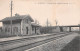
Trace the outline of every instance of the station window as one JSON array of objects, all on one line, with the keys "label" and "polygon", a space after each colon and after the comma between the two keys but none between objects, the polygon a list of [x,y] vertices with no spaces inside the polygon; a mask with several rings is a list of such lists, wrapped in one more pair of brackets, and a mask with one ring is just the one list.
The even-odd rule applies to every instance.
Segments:
[{"label": "station window", "polygon": [[7,31],[10,32],[10,28],[9,27]]},{"label": "station window", "polygon": [[7,32],[7,28],[5,28],[5,32]]},{"label": "station window", "polygon": [[26,19],[25,22],[28,23],[28,19]]},{"label": "station window", "polygon": [[18,27],[15,27],[13,28],[14,32],[18,32]]},{"label": "station window", "polygon": [[18,32],[18,27],[16,27],[16,32]]},{"label": "station window", "polygon": [[10,28],[5,28],[5,32],[10,32]]}]

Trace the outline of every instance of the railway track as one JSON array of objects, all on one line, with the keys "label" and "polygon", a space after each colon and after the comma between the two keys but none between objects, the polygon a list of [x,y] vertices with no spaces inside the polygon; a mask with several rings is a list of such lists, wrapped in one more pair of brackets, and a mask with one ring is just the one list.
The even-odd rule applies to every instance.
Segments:
[{"label": "railway track", "polygon": [[[43,36],[33,37],[25,38],[13,40],[6,41],[0,42],[0,46],[2,46],[8,44],[17,43],[23,41],[24,41],[28,40],[26,41],[31,40],[38,38],[41,38],[49,36],[53,36],[51,35],[45,35],[47,36]],[[55,33],[54,36],[56,35]]]},{"label": "railway track", "polygon": [[[56,33],[54,34],[44,36],[40,36],[34,37],[25,38],[13,40],[5,41],[0,42],[0,46],[3,45],[13,43],[17,42],[15,43],[27,40],[32,40],[33,39],[45,37],[49,36],[53,36],[54,35],[54,36],[59,34]],[[63,34],[65,33],[60,33]]]},{"label": "railway track", "polygon": [[[62,34],[59,35],[59,34],[46,35],[46,36],[30,37],[30,38],[22,38],[22,39],[17,39],[17,40],[3,41],[3,42],[0,42],[0,49],[1,49],[1,51],[15,51],[16,49],[18,49],[17,51],[21,51],[19,49],[23,48],[23,47],[26,47],[25,49],[28,49],[38,45],[37,46],[41,44],[43,44],[48,42],[52,40],[54,40],[65,36],[71,33],[66,33],[64,34],[63,32]],[[19,44],[19,46],[16,46],[15,48],[14,43],[16,45],[16,44]],[[20,45],[21,43],[23,43],[23,45]],[[40,40],[40,39],[43,39],[43,40]],[[29,43],[26,43],[26,42],[29,42]],[[35,45],[32,45],[32,44],[35,44]],[[11,48],[8,47],[10,46]],[[37,40],[36,42],[35,40]],[[31,42],[33,42],[31,43]],[[37,45],[37,44],[39,44]],[[40,41],[39,41],[40,40]],[[30,42],[29,41],[30,41]],[[19,44],[20,43],[20,44]],[[14,46],[14,47],[13,47]],[[2,48],[1,48],[2,47]],[[4,47],[4,48],[3,48]]]}]

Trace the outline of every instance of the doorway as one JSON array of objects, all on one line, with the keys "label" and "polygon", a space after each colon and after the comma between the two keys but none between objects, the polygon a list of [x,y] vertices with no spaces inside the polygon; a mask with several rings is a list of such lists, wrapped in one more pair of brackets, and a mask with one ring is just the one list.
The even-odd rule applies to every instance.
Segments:
[{"label": "doorway", "polygon": [[26,27],[26,34],[28,34],[28,27]]},{"label": "doorway", "polygon": [[36,26],[35,28],[35,35],[36,33]]}]

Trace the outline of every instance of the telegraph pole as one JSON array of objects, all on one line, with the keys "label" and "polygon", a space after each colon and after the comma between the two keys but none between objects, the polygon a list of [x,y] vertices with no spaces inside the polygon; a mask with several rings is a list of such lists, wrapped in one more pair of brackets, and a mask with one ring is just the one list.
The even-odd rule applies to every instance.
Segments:
[{"label": "telegraph pole", "polygon": [[[11,18],[12,16],[12,9],[13,3],[12,5],[13,1],[11,0]],[[11,34],[13,34],[12,31],[12,20],[10,21],[11,27]]]},{"label": "telegraph pole", "polygon": [[13,1],[11,0],[11,18],[12,16],[12,9],[13,3],[12,5]]},{"label": "telegraph pole", "polygon": [[56,26],[58,26],[58,22],[59,21],[55,20],[56,24]]},{"label": "telegraph pole", "polygon": [[48,28],[48,18],[46,23],[47,25]]}]

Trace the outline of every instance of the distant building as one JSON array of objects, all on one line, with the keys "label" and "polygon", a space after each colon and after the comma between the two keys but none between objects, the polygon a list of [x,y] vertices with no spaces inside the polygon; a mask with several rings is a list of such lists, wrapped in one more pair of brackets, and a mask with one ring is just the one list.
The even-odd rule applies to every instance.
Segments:
[{"label": "distant building", "polygon": [[40,25],[33,23],[31,23],[35,21],[30,17],[32,16],[28,15],[23,15],[15,14],[15,16],[11,17],[7,17],[1,20],[0,19],[0,23],[1,21],[3,24],[2,30],[8,34],[11,34],[11,23],[10,23],[12,19],[12,34],[15,35],[25,35],[36,34],[40,34],[40,29],[39,31]]}]

